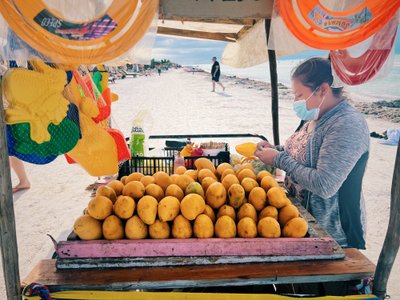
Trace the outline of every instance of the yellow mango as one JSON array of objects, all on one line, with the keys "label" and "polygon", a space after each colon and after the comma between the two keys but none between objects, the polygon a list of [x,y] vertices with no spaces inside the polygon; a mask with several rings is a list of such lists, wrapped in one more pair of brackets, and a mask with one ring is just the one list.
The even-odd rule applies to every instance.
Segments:
[{"label": "yellow mango", "polygon": [[257,144],[249,142],[248,142],[236,146],[235,148],[237,152],[245,157],[249,157],[254,156],[254,154],[257,148]]}]

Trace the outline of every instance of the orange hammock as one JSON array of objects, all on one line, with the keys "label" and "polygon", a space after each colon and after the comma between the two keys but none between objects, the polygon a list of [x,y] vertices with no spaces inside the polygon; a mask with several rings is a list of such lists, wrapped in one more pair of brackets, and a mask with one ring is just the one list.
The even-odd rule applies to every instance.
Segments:
[{"label": "orange hammock", "polygon": [[103,15],[94,20],[77,23],[67,21],[48,8],[42,0],[31,1],[23,0],[1,0],[0,5],[0,12],[12,30],[29,45],[55,62],[67,64],[95,64],[111,60],[124,54],[142,38],[151,24],[158,7],[158,0],[144,0],[134,21],[130,21],[136,12],[138,4],[138,0],[114,0]]},{"label": "orange hammock", "polygon": [[382,30],[375,34],[369,47],[363,54],[357,57],[352,57],[347,49],[338,50],[334,51],[330,50],[330,57],[333,69],[342,82],[348,85],[356,85],[364,83],[373,78],[378,73],[386,63],[391,52],[396,36],[398,24],[398,15],[396,14],[383,28]]},{"label": "orange hammock", "polygon": [[[400,7],[400,1],[386,0],[366,0],[361,4],[353,9],[346,11],[338,12],[330,11],[321,4],[319,0],[309,0],[305,1],[297,0],[277,0],[277,6],[278,12],[293,35],[305,44],[314,48],[328,50],[333,50],[347,48],[356,44],[366,39],[378,31],[390,20]],[[300,15],[296,11],[297,7]]]}]

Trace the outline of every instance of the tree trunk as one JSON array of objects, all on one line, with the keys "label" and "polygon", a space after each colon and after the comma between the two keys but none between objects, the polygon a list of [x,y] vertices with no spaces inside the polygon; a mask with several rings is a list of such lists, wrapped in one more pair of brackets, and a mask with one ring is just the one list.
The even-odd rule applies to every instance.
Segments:
[{"label": "tree trunk", "polygon": [[374,280],[373,290],[373,294],[383,299],[386,295],[387,282],[400,245],[400,142],[399,140],[392,183],[391,197],[390,214],[389,223],[384,243],[381,251],[376,269]]},{"label": "tree trunk", "polygon": [[1,86],[0,87],[0,243],[2,255],[3,271],[7,295],[7,299],[12,300],[16,300],[20,299],[20,283],[18,257],[18,253],[16,233],[15,219],[13,203],[13,199],[12,186],[8,153],[7,147],[6,126],[3,106]]}]

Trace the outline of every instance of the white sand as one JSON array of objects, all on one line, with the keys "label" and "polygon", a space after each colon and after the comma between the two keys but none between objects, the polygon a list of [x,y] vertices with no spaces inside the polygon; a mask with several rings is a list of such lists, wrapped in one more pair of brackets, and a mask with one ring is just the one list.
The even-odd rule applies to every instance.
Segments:
[{"label": "white sand", "polygon": [[[211,85],[206,74],[193,74],[180,71],[172,71],[163,75],[121,80],[111,86],[112,90],[120,95],[120,101],[113,106],[113,123],[128,136],[133,116],[141,109],[146,108],[151,109],[153,120],[152,134],[217,133],[243,133],[247,132],[263,134],[272,139],[270,96],[269,92],[246,87],[232,82],[226,82],[227,93],[211,93]],[[32,187],[29,191],[19,193],[14,197],[20,262],[21,281],[40,260],[49,258],[53,252],[52,243],[46,234],[50,234],[56,238],[64,238],[71,230],[74,220],[79,216],[89,200],[90,194],[85,187],[96,180],[77,166],[68,165],[62,156],[48,166],[26,165]],[[367,170],[364,180],[364,192],[367,206],[368,222],[367,249],[365,253],[372,261],[376,263],[387,228],[389,213],[390,191],[396,148],[379,144],[376,139],[371,139],[371,153]],[[295,130],[298,120],[291,109],[290,94],[285,91],[286,96],[282,97],[280,104],[280,124],[281,144]],[[400,298],[400,259],[396,260],[389,282],[388,293],[395,299]],[[392,123],[376,119],[368,118],[370,131],[382,132],[388,128],[396,126]],[[0,280],[0,299],[5,299],[3,280]],[[16,183],[15,174],[12,180]]]}]

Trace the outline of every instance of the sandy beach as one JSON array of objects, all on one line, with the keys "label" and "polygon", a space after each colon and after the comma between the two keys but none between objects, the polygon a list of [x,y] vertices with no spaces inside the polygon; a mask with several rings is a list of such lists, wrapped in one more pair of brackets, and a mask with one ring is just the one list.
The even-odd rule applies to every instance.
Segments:
[{"label": "sandy beach", "polygon": [[[269,84],[238,78],[222,78],[227,90],[223,93],[218,86],[216,92],[212,94],[209,73],[187,73],[182,70],[174,70],[157,75],[119,80],[110,86],[113,92],[119,94],[120,100],[113,105],[112,124],[128,137],[132,124],[132,120],[136,113],[143,109],[151,110],[152,124],[150,134],[238,133],[256,133],[264,135],[272,140],[272,129]],[[22,280],[41,259],[50,258],[54,250],[48,233],[56,239],[64,239],[71,230],[75,219],[80,215],[90,199],[90,192],[84,189],[96,180],[85,173],[79,166],[67,164],[63,156],[46,166],[25,164],[32,186],[30,190],[20,192],[14,196],[14,200],[19,252],[19,266]],[[363,253],[376,264],[386,232],[389,218],[390,190],[396,151],[396,147],[379,144],[378,139],[371,139],[371,149],[369,161],[363,184],[367,213],[367,250]],[[282,144],[295,129],[299,122],[291,107],[292,99],[291,90],[281,84],[279,89],[280,131]],[[389,107],[381,105],[386,114],[373,113],[374,107],[364,105],[370,131],[381,133],[389,128],[398,127],[400,122],[399,109],[393,110]],[[400,299],[400,260],[398,256],[389,281],[388,293],[394,299]],[[4,280],[0,279],[0,299],[5,299]],[[15,174],[12,174],[13,183],[17,184]],[[353,102],[357,96],[351,94]]]}]

